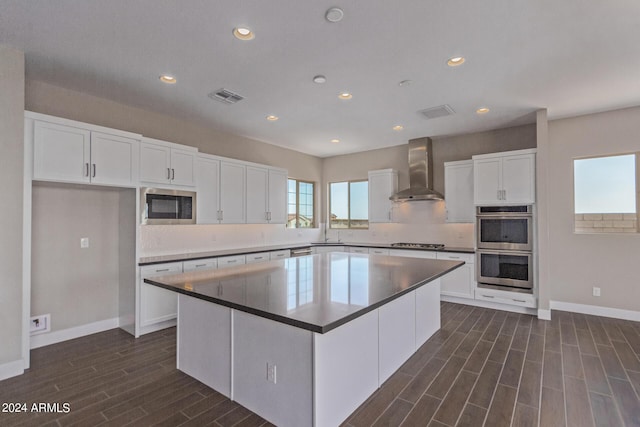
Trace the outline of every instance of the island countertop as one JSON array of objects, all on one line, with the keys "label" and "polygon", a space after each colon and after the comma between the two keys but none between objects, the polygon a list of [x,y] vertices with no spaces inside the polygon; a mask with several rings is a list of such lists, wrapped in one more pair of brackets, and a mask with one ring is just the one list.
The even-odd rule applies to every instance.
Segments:
[{"label": "island countertop", "polygon": [[167,276],[147,278],[143,281],[156,286],[314,332],[325,333],[432,281],[463,265],[463,262],[388,256],[333,252],[212,270],[198,271]]}]

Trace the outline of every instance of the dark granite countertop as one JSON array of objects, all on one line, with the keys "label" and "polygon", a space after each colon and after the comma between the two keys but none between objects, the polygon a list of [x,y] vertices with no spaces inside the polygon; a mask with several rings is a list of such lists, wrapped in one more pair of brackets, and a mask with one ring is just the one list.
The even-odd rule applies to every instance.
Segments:
[{"label": "dark granite countertop", "polygon": [[325,243],[287,244],[255,247],[230,249],[213,251],[188,253],[146,257],[140,258],[138,265],[141,266],[172,262],[184,261],[227,256],[247,254],[308,247],[316,245],[321,246],[365,247],[404,250],[428,251],[445,252],[468,253],[475,253],[474,248],[448,247],[440,250],[432,249],[394,247],[389,244],[383,243],[374,243],[332,242]]},{"label": "dark granite countertop", "polygon": [[213,270],[198,271],[174,275],[148,278],[143,281],[149,284],[318,333],[325,333],[405,294],[463,265],[463,262],[402,257],[333,252],[271,261]]}]

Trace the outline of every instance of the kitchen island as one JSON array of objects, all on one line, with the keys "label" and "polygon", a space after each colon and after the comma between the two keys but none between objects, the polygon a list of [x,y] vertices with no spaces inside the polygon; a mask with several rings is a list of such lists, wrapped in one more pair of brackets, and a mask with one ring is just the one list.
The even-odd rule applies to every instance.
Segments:
[{"label": "kitchen island", "polygon": [[387,379],[440,327],[440,277],[464,264],[460,262],[386,256],[339,253],[327,253],[228,268],[144,279],[148,283],[179,293],[177,362],[178,368],[279,426],[338,426]]}]

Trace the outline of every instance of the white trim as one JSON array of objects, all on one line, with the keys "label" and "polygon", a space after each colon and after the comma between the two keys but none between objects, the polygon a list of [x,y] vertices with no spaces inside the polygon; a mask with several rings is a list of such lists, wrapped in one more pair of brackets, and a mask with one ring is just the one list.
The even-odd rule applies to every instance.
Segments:
[{"label": "white trim", "polygon": [[550,303],[550,308],[553,309],[578,313],[614,318],[635,321],[640,321],[640,311],[636,311],[599,306],[557,301],[552,300]]},{"label": "white trim", "polygon": [[79,326],[44,334],[32,336],[30,345],[31,349],[39,348],[45,346],[73,339],[112,329],[119,327],[119,318],[116,317]]},{"label": "white trim", "polygon": [[24,374],[24,366],[25,362],[21,359],[17,360],[0,365],[0,381],[9,378],[20,375]]},{"label": "white trim", "polygon": [[31,270],[32,264],[31,260],[32,240],[32,182],[33,148],[33,120],[25,117],[24,124],[24,150],[23,205],[22,253],[22,313],[21,346],[23,368],[27,370],[30,366],[30,328],[31,306]]},{"label": "white trim", "polygon": [[538,318],[542,320],[551,320],[551,311],[550,309],[544,310],[546,309],[538,309]]}]

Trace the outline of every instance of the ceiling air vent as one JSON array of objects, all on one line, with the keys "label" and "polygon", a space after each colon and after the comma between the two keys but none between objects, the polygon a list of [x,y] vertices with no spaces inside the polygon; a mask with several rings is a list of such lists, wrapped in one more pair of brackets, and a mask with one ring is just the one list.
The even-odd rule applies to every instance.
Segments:
[{"label": "ceiling air vent", "polygon": [[210,98],[224,103],[230,104],[234,104],[245,98],[238,94],[223,88],[210,93],[208,95]]},{"label": "ceiling air vent", "polygon": [[433,119],[437,118],[451,115],[455,113],[453,109],[449,105],[445,105],[437,106],[420,111],[418,112],[428,119]]}]

